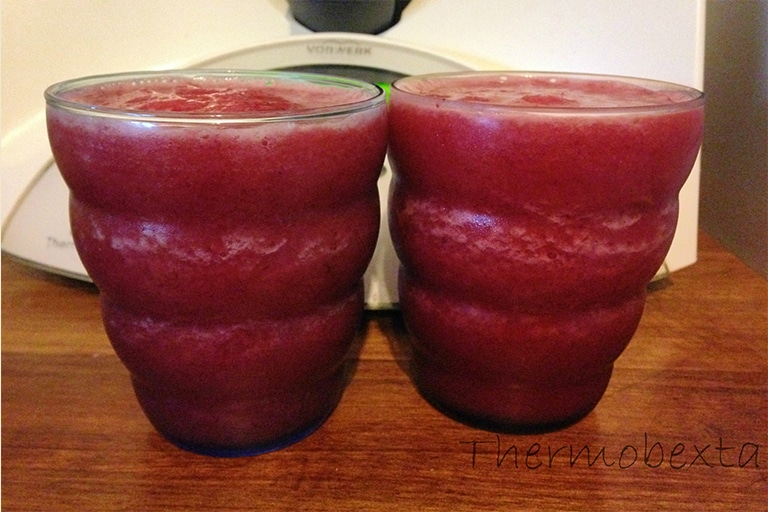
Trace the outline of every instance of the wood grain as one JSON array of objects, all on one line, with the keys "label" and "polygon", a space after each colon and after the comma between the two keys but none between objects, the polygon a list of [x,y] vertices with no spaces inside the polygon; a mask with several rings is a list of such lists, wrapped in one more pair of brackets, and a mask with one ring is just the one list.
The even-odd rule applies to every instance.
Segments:
[{"label": "wood grain", "polygon": [[670,280],[651,293],[640,328],[618,363],[607,393],[594,412],[575,425],[559,431],[534,435],[496,434],[464,426],[436,412],[415,391],[408,374],[407,334],[397,313],[368,313],[350,362],[354,372],[340,404],[328,422],[309,438],[282,451],[251,458],[217,459],[186,453],[165,442],[145,420],[132,394],[127,374],[110,348],[100,323],[97,291],[91,286],[31,269],[4,256],[2,260],[2,509],[10,511],[358,510],[768,510],[768,283],[703,234],[697,264],[673,274]]}]

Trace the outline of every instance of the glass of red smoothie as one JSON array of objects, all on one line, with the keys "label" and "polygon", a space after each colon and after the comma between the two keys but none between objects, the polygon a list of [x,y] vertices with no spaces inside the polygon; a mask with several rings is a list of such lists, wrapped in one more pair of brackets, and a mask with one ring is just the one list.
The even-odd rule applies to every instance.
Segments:
[{"label": "glass of red smoothie", "polygon": [[704,101],[701,92],[671,83],[621,77],[549,73],[479,72],[408,77],[396,81],[391,88],[389,159],[393,169],[389,216],[393,242],[400,259],[400,305],[413,342],[414,378],[423,395],[439,409],[470,424],[501,431],[549,430],[577,421],[595,408],[607,387],[615,361],[633,336],[643,311],[647,285],[662,264],[673,238],[678,216],[678,194],[695,161],[702,140]]},{"label": "glass of red smoothie", "polygon": [[55,84],[46,91],[48,132],[56,162],[70,190],[70,215],[74,240],[83,264],[100,291],[104,326],[115,351],[130,372],[135,393],[145,414],[160,433],[178,446],[194,452],[218,456],[250,455],[277,449],[304,438],[325,421],[340,399],[345,379],[345,357],[355,337],[363,309],[363,275],[375,247],[380,216],[377,183],[387,145],[386,100],[381,88],[347,79],[301,74],[256,72],[177,71],[88,77]]}]

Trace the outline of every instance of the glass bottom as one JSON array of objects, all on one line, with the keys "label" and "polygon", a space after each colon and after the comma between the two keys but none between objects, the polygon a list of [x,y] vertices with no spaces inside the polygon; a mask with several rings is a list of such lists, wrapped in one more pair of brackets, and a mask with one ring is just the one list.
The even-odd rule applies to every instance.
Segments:
[{"label": "glass bottom", "polygon": [[512,420],[501,420],[482,416],[455,409],[429,394],[429,392],[419,388],[420,394],[431,406],[442,414],[451,419],[470,427],[495,433],[514,435],[532,435],[549,433],[566,428],[577,423],[592,412],[596,404],[587,410],[560,420],[540,423],[519,423]]},{"label": "glass bottom", "polygon": [[156,430],[172,444],[184,450],[203,455],[229,458],[258,455],[278,450],[301,441],[319,428],[331,415],[340,401],[344,388],[343,372],[339,371],[328,378],[315,384],[312,389],[303,389],[275,395],[236,397],[224,395],[209,396],[201,398],[194,395],[171,395],[143,385],[137,380],[133,380],[135,394],[144,413]]},{"label": "glass bottom", "polygon": [[514,382],[500,383],[486,383],[463,379],[455,373],[434,372],[424,367],[413,371],[414,379],[421,396],[437,410],[448,417],[471,427],[494,432],[510,434],[538,434],[562,429],[578,422],[594,410],[606,391],[612,372],[612,365],[603,372],[584,382],[555,384],[550,386],[531,386]]},{"label": "glass bottom", "polygon": [[321,427],[328,419],[335,409],[335,403],[334,407],[324,416],[309,426],[274,442],[247,447],[230,448],[226,447],[206,445],[198,445],[179,440],[160,432],[165,439],[178,448],[193,453],[200,455],[223,458],[233,458],[254,456],[261,455],[280,450],[286,448],[303,440],[308,437]]}]

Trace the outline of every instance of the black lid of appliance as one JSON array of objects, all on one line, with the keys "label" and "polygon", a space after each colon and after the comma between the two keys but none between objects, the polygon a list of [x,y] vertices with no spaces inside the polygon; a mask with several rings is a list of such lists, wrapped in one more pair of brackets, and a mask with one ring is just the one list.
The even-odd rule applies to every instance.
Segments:
[{"label": "black lid of appliance", "polygon": [[294,17],[299,23],[316,32],[324,32],[335,31],[377,34],[393,26],[399,21],[402,11],[411,0],[288,0],[291,11]]}]

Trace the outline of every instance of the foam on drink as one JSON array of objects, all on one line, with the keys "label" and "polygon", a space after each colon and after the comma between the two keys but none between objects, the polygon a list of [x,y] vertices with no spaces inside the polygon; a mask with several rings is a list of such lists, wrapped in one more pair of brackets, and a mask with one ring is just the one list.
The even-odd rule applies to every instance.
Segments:
[{"label": "foam on drink", "polygon": [[469,102],[487,105],[524,108],[537,107],[564,109],[599,109],[645,107],[656,105],[666,105],[690,100],[690,96],[684,93],[667,89],[657,89],[624,81],[596,78],[580,78],[564,76],[556,77],[529,76],[521,75],[490,74],[483,76],[452,77],[448,79],[441,77],[428,78],[416,83],[407,83],[401,86],[401,90],[432,99]]},{"label": "foam on drink", "polygon": [[356,89],[282,80],[278,81],[272,78],[240,76],[236,77],[220,76],[202,76],[198,77],[158,77],[121,81],[67,91],[62,96],[65,100],[88,105],[132,112],[183,112],[189,114],[240,114],[260,116],[266,114],[294,114],[358,102],[367,99],[366,92]]}]

